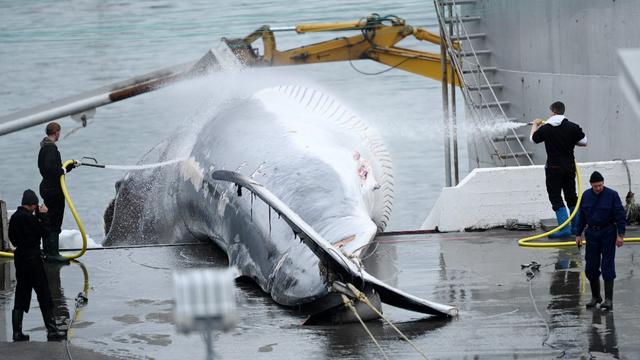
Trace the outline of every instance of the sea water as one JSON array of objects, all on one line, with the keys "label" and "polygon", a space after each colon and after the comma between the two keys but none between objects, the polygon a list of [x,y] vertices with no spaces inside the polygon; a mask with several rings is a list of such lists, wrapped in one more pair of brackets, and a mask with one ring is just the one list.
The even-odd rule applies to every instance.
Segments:
[{"label": "sea water", "polygon": [[[373,12],[401,16],[411,25],[428,25],[432,31],[437,31],[435,13],[431,2],[415,1],[349,1],[328,0],[321,3],[277,0],[267,2],[207,1],[108,1],[86,0],[70,2],[44,1],[0,2],[0,114],[6,114],[172,65],[196,60],[220,42],[220,38],[244,37],[262,25],[289,26],[306,22],[327,22],[357,20]],[[444,184],[443,128],[440,82],[394,69],[376,76],[367,76],[356,71],[346,62],[261,69],[231,76],[215,76],[206,81],[195,81],[147,94],[99,109],[85,129],[69,118],[61,119],[62,135],[74,131],[59,144],[63,160],[94,156],[102,164],[135,165],[145,153],[164,138],[177,135],[175,129],[194,119],[204,119],[225,96],[245,96],[266,86],[299,84],[327,91],[375,127],[389,147],[393,160],[395,184],[395,200],[390,229],[415,229],[423,222]],[[44,135],[44,124],[0,138],[0,196],[12,208],[16,207],[25,188],[38,189],[40,177],[36,164],[40,141]],[[127,172],[81,167],[67,175],[67,185],[89,234],[99,242],[102,238],[102,213],[115,193],[114,184]],[[284,49],[342,36],[347,33],[276,33],[278,47]],[[368,61],[354,61],[352,65],[365,72],[378,72],[388,67]],[[439,53],[439,46],[408,39],[400,45]],[[464,131],[458,131],[459,137],[461,174],[467,173]],[[62,228],[75,229],[74,220],[68,212]],[[464,125],[460,102],[458,124]]]}]

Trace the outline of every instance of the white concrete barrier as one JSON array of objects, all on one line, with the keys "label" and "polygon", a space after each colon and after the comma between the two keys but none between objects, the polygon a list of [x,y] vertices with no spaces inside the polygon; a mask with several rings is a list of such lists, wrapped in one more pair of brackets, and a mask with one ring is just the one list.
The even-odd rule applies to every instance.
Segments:
[{"label": "white concrete barrier", "polygon": [[[435,229],[445,232],[469,229],[484,229],[505,225],[507,219],[516,219],[522,223],[538,223],[541,219],[555,218],[546,190],[545,183],[544,166],[486,168],[476,168],[456,186],[444,188],[430,213],[422,225],[421,229]],[[627,171],[621,161],[578,163],[584,191],[590,188],[588,180],[592,172],[597,170],[604,176],[606,186],[619,192],[624,206],[625,197],[629,189]],[[627,163],[630,171],[632,191],[640,191],[640,160],[629,160]]]}]

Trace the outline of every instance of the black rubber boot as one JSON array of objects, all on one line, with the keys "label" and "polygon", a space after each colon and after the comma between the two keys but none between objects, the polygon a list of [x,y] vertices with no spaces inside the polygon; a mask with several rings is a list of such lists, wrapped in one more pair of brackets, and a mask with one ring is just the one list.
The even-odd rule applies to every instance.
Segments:
[{"label": "black rubber boot", "polygon": [[613,308],[612,300],[613,294],[613,289],[614,281],[612,280],[610,281],[604,281],[605,295],[605,300],[601,305],[601,310],[612,310]]},{"label": "black rubber boot", "polygon": [[600,294],[600,284],[599,277],[598,279],[594,279],[592,282],[590,279],[590,284],[592,296],[591,301],[586,304],[586,308],[592,308],[596,306],[598,304],[602,302],[602,298]]},{"label": "black rubber boot", "polygon": [[16,342],[25,341],[29,341],[30,337],[22,332],[22,324],[24,312],[20,310],[13,310],[12,315],[13,341]]},{"label": "black rubber boot", "polygon": [[66,332],[60,330],[57,326],[54,319],[51,309],[46,310],[41,307],[41,311],[43,318],[44,323],[47,330],[47,341],[60,341],[66,339]]},{"label": "black rubber boot", "polygon": [[42,241],[47,244],[43,246],[46,256],[46,262],[56,262],[67,263],[70,261],[59,254],[59,234],[53,232],[45,239]]}]

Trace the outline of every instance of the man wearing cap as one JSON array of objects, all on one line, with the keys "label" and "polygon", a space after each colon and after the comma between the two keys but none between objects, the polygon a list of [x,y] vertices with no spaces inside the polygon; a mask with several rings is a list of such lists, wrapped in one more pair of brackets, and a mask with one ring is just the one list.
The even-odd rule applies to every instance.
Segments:
[{"label": "man wearing cap", "polygon": [[[577,201],[575,178],[575,163],[574,150],[575,146],[587,146],[587,138],[580,126],[570,121],[564,116],[565,106],[562,102],[557,101],[550,105],[551,116],[546,122],[541,119],[534,120],[530,138],[536,144],[544,142],[547,158],[545,169],[546,187],[550,201],[559,226],[566,221],[569,215],[575,208]],[[567,237],[574,233],[577,222],[576,216],[570,227],[566,227],[548,237]],[[569,209],[568,214],[562,197],[562,193]]]},{"label": "man wearing cap", "polygon": [[34,191],[27,189],[23,194],[21,205],[11,217],[8,229],[9,240],[15,248],[14,255],[14,263],[16,271],[16,282],[14,306],[12,313],[13,341],[29,341],[29,336],[22,333],[22,322],[24,314],[29,311],[32,289],[35,290],[47,332],[47,340],[65,340],[66,334],[58,329],[53,316],[54,305],[40,252],[40,240],[48,235],[47,224],[48,219],[46,214],[48,210],[46,206],[38,206],[38,198]]},{"label": "man wearing cap", "polygon": [[591,188],[583,192],[579,213],[580,218],[577,227],[576,244],[579,248],[582,244],[582,234],[584,230],[587,242],[585,256],[585,274],[590,283],[592,295],[591,301],[586,304],[586,308],[592,308],[603,301],[600,294],[600,273],[604,281],[605,300],[599,307],[603,310],[613,310],[612,301],[614,280],[616,276],[615,269],[615,257],[616,247],[623,246],[626,221],[624,208],[617,192],[604,186],[604,177],[596,171],[591,174],[590,181]]},{"label": "man wearing cap", "polygon": [[55,143],[59,140],[61,128],[59,124],[55,122],[51,122],[46,127],[46,135],[40,143],[40,149],[38,157],[38,166],[42,179],[40,186],[40,194],[49,210],[50,226],[51,228],[49,234],[43,241],[43,248],[47,261],[55,261],[66,262],[67,260],[59,254],[59,235],[61,231],[65,206],[65,200],[60,183],[60,176],[74,168],[74,164],[70,164],[65,168],[62,167],[61,156]]}]

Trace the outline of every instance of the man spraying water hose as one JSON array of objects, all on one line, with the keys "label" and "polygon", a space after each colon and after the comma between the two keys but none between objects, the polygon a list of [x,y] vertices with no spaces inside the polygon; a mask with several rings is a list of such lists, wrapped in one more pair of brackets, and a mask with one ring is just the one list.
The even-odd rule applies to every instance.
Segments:
[{"label": "man spraying water hose", "polygon": [[[546,189],[559,226],[565,222],[570,214],[575,208],[577,201],[575,178],[575,167],[574,146],[587,146],[587,138],[580,126],[570,121],[564,115],[566,106],[561,102],[557,101],[550,105],[552,116],[545,122],[539,118],[533,121],[530,138],[534,143],[544,142],[547,155],[547,161],[545,165]],[[552,238],[567,237],[576,233],[577,216],[572,220],[570,228],[566,227],[548,237]],[[564,199],[569,210],[568,214],[562,196],[564,192]]]},{"label": "man spraying water hose", "polygon": [[52,261],[65,262],[68,260],[59,254],[59,237],[63,220],[65,205],[65,198],[60,183],[60,176],[74,168],[74,163],[70,164],[63,168],[60,153],[55,143],[59,140],[61,128],[59,124],[54,121],[46,125],[46,135],[40,143],[40,150],[38,156],[38,166],[42,179],[40,186],[40,194],[49,210],[50,224],[51,229],[48,236],[43,242],[43,248],[47,261]]},{"label": "man spraying water hose", "polygon": [[612,304],[613,286],[616,275],[615,270],[615,257],[616,247],[623,246],[626,222],[625,213],[621,200],[617,192],[604,186],[604,178],[599,172],[595,171],[590,178],[591,189],[586,190],[583,194],[579,212],[579,221],[576,234],[576,244],[579,248],[582,243],[582,232],[586,229],[587,242],[585,256],[585,274],[590,283],[592,295],[591,301],[586,304],[586,308],[592,308],[602,301],[600,294],[600,273],[603,277],[605,288],[605,300],[601,306],[601,310],[609,310],[613,308]]}]

